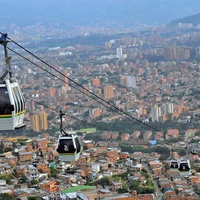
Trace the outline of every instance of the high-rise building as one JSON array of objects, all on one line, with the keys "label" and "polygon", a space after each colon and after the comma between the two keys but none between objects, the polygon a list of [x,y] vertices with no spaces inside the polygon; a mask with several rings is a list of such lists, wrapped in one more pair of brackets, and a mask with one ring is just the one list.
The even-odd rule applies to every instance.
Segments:
[{"label": "high-rise building", "polygon": [[66,92],[70,90],[69,83],[69,78],[68,80],[69,74],[68,70],[66,70],[65,74],[65,78],[63,83],[64,85],[63,84],[65,91],[66,89]]},{"label": "high-rise building", "polygon": [[47,113],[45,111],[41,111],[38,115],[38,113],[34,114],[30,117],[31,123],[31,129],[32,129],[37,132],[41,131],[42,130],[47,130],[48,126],[47,117]]},{"label": "high-rise building", "polygon": [[106,85],[104,88],[104,96],[105,100],[109,100],[114,98],[114,93],[113,86],[111,85]]},{"label": "high-rise building", "polygon": [[127,76],[127,87],[134,88],[136,87],[136,78],[133,76]]},{"label": "high-rise building", "polygon": [[174,108],[173,103],[167,103],[165,104],[164,105],[164,114],[169,114],[172,113],[170,114],[174,113]]},{"label": "high-rise building", "polygon": [[123,75],[120,77],[120,84],[124,86],[128,85],[127,84],[127,76]]},{"label": "high-rise building", "polygon": [[177,54],[176,47],[165,47],[164,50],[164,59],[168,61],[172,60],[176,60],[177,56],[176,52]]},{"label": "high-rise building", "polygon": [[148,78],[149,77],[151,73],[151,69],[148,67],[146,67],[144,73],[145,78]]},{"label": "high-rise building", "polygon": [[164,59],[168,61],[175,60],[184,60],[190,58],[190,50],[188,48],[172,47],[165,47],[164,50]]},{"label": "high-rise building", "polygon": [[186,48],[178,48],[177,51],[177,60],[184,60],[190,58],[190,50]]},{"label": "high-rise building", "polygon": [[30,111],[31,112],[33,112],[35,109],[35,102],[33,101],[27,101],[25,105],[26,105],[26,109]]},{"label": "high-rise building", "polygon": [[118,47],[116,51],[117,57],[118,58],[122,58],[123,54],[122,51],[122,47],[120,45],[119,49]]},{"label": "high-rise building", "polygon": [[105,42],[105,48],[111,48],[112,47],[112,43],[110,42]]},{"label": "high-rise building", "polygon": [[35,114],[31,116],[30,119],[31,125],[31,129],[32,129],[37,132],[41,131],[40,130],[39,123],[39,118],[38,114]]},{"label": "high-rise building", "polygon": [[153,76],[158,76],[158,72],[157,68],[153,68],[152,73]]},{"label": "high-rise building", "polygon": [[151,112],[152,120],[153,122],[158,121],[160,121],[161,113],[161,107],[157,106],[159,105],[155,105],[151,108]]},{"label": "high-rise building", "polygon": [[45,111],[43,111],[39,113],[39,120],[40,130],[47,130],[48,129],[47,114]]},{"label": "high-rise building", "polygon": [[130,75],[124,75],[120,77],[120,84],[126,87],[135,88],[136,86],[136,78],[134,76]]}]

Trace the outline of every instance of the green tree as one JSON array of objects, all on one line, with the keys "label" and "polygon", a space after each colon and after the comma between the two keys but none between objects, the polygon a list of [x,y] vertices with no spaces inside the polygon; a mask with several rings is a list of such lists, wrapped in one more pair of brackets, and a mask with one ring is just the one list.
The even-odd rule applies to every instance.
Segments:
[{"label": "green tree", "polygon": [[39,200],[39,198],[35,196],[32,196],[28,197],[28,200]]},{"label": "green tree", "polygon": [[6,193],[2,193],[4,194],[0,194],[0,200],[13,200],[14,198],[10,195]]},{"label": "green tree", "polygon": [[12,174],[5,174],[1,176],[0,177],[1,180],[5,180],[7,184],[9,184],[12,178]]},{"label": "green tree", "polygon": [[154,185],[152,181],[148,179],[146,183],[146,185],[150,187],[154,187]]},{"label": "green tree", "polygon": [[185,156],[187,152],[186,153],[186,149],[180,149],[179,148],[178,153],[180,156]]},{"label": "green tree", "polygon": [[27,176],[23,175],[19,178],[19,179],[21,183],[27,183],[28,181],[28,180]]},{"label": "green tree", "polygon": [[117,177],[121,178],[121,179],[126,181],[128,178],[128,173],[127,172],[117,175]]},{"label": "green tree", "polygon": [[110,179],[108,177],[104,177],[92,183],[91,185],[101,185],[103,187],[107,186],[111,184]]},{"label": "green tree", "polygon": [[145,176],[146,179],[149,179],[151,176],[148,171],[147,172],[144,168],[142,171],[142,175]]},{"label": "green tree", "polygon": [[124,187],[123,187],[121,188],[120,188],[117,190],[119,194],[120,193],[127,193],[128,191],[128,189]]},{"label": "green tree", "polygon": [[103,178],[99,180],[99,184],[103,187],[110,185],[110,181],[108,177],[103,177]]},{"label": "green tree", "polygon": [[56,177],[59,172],[59,170],[58,169],[54,167],[50,167],[50,175],[51,177],[56,178]]},{"label": "green tree", "polygon": [[153,187],[143,187],[142,191],[143,189],[142,193],[145,194],[150,194],[155,192],[155,188]]},{"label": "green tree", "polygon": [[138,187],[138,182],[136,181],[132,181],[129,186],[129,188],[132,192],[132,190],[137,190],[138,192],[139,185]]},{"label": "green tree", "polygon": [[176,138],[171,138],[166,142],[169,143],[174,143],[179,142],[180,139]]},{"label": "green tree", "polygon": [[39,182],[36,180],[31,180],[29,183],[30,188],[31,187]]}]

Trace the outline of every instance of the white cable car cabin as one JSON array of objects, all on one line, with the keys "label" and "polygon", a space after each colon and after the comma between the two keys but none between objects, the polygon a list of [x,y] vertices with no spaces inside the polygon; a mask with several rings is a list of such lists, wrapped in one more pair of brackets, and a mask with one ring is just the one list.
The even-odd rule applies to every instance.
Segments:
[{"label": "white cable car cabin", "polygon": [[57,152],[58,152],[60,161],[64,162],[68,162],[75,161],[79,159],[81,150],[81,146],[78,138],[76,132],[63,132],[67,135],[59,135],[58,141]]},{"label": "white cable car cabin", "polygon": [[5,57],[7,70],[6,71],[0,78],[0,130],[13,130],[15,129],[24,127],[23,121],[25,112],[25,101],[21,90],[18,83],[15,79],[11,78],[10,65],[10,61],[11,57],[8,56],[7,49],[7,34],[2,34],[2,37],[0,38],[0,42],[4,47]]},{"label": "white cable car cabin", "polygon": [[25,103],[23,95],[21,91],[17,82],[16,81],[12,82],[9,80],[4,80],[6,81],[0,83],[0,130],[13,130],[15,129],[24,127],[23,121],[25,112]]},{"label": "white cable car cabin", "polygon": [[189,160],[185,159],[181,159],[180,161],[179,159],[179,165],[178,169],[180,173],[181,176],[186,176],[190,175],[190,169],[191,169]]},{"label": "white cable car cabin", "polygon": [[179,165],[178,160],[174,159],[173,158],[170,162],[170,171],[174,172],[178,172],[179,170],[178,169]]}]

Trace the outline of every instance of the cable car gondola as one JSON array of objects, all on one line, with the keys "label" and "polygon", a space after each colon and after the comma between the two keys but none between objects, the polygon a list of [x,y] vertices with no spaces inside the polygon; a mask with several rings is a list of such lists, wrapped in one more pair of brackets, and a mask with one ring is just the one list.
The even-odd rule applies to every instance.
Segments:
[{"label": "cable car gondola", "polygon": [[176,159],[172,159],[170,162],[170,171],[174,172],[178,172],[179,171],[178,168],[179,167],[178,160]]},{"label": "cable car gondola", "polygon": [[177,159],[174,158],[174,149],[172,149],[171,155],[172,159],[170,161],[170,171],[173,172],[179,172],[178,168],[179,164]]},{"label": "cable car gondola", "polygon": [[179,159],[179,165],[178,169],[180,173],[181,176],[186,176],[190,175],[190,169],[191,169],[189,160],[185,159],[181,159],[180,161]]},{"label": "cable car gondola", "polygon": [[75,161],[79,159],[81,150],[81,146],[78,138],[76,132],[72,131],[67,131],[69,132],[64,131],[62,125],[62,116],[64,115],[60,110],[60,132],[61,134],[59,135],[57,147],[57,153],[58,151],[60,161],[64,162],[68,162]]},{"label": "cable car gondola", "polygon": [[67,135],[60,135],[58,139],[58,145],[57,152],[59,153],[59,157],[60,161],[67,162],[74,161],[78,160],[80,155],[81,147],[79,140],[76,133],[74,132],[68,132]]},{"label": "cable car gondola", "polygon": [[11,77],[10,66],[10,61],[11,57],[8,57],[7,48],[7,34],[3,34],[1,38],[0,37],[0,42],[4,47],[5,56],[7,71],[1,76],[0,81],[0,130],[13,130],[15,129],[24,127],[23,121],[25,112],[25,102],[22,91],[21,90],[18,83],[15,79]]}]

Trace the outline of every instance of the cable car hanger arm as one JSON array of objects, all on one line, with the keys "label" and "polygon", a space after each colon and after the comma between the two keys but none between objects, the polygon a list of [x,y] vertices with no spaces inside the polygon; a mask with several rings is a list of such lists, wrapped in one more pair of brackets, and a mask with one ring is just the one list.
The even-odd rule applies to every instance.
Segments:
[{"label": "cable car hanger arm", "polygon": [[0,44],[4,47],[4,51],[6,64],[6,70],[2,76],[1,75],[0,80],[2,80],[2,82],[9,72],[10,79],[12,76],[10,68],[11,70],[10,59],[11,61],[11,56],[8,56],[7,47],[7,43],[10,42],[7,37],[7,33],[3,34],[2,35],[0,38]]},{"label": "cable car hanger arm", "polygon": [[63,126],[62,116],[66,115],[60,110],[59,113],[60,111],[60,132],[62,136],[64,132],[64,135],[68,136],[69,134],[64,131]]}]

